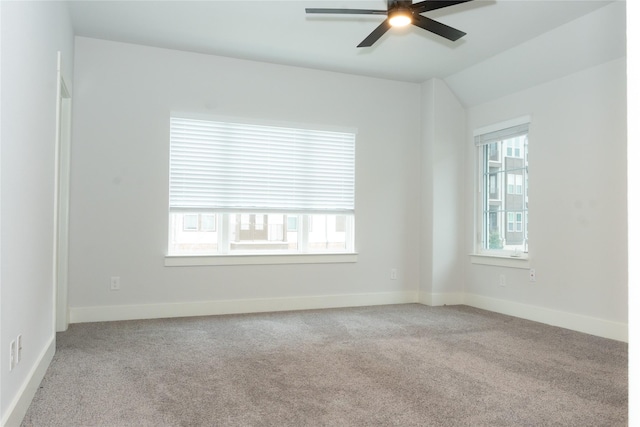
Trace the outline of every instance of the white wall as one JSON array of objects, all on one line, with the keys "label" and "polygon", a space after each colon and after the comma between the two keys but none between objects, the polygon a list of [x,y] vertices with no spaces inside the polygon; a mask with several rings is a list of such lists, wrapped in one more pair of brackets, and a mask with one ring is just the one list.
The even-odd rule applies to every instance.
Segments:
[{"label": "white wall", "polygon": [[422,104],[423,118],[422,141],[423,145],[422,160],[422,207],[421,218],[422,226],[420,288],[420,301],[432,305],[462,303],[461,299],[464,288],[464,259],[462,252],[464,241],[464,231],[463,222],[465,205],[463,197],[465,168],[464,160],[464,147],[466,132],[466,112],[457,98],[441,79],[432,79],[422,84]]},{"label": "white wall", "polygon": [[[73,49],[73,36],[66,5],[58,2],[3,2],[1,15],[2,58],[1,139],[1,220],[1,341],[0,345],[1,407],[2,424],[13,425],[19,422],[40,380],[38,376],[44,374],[55,345],[54,319],[53,258],[54,154],[56,121],[57,51],[61,51],[63,56],[63,74],[70,87],[72,79]],[[13,371],[9,372],[9,346],[19,333],[23,336],[23,358]]]},{"label": "white wall", "polygon": [[[637,120],[633,120],[640,112],[640,88],[638,76],[640,76],[640,48],[636,42],[628,50],[627,75],[627,103],[628,131],[627,157],[628,189],[628,218],[640,218],[640,192],[636,190],[640,184],[640,147],[638,143],[640,139],[640,124]],[[640,361],[640,313],[636,310],[630,310],[629,315],[630,332],[629,343],[629,425],[640,425],[640,367],[638,361]],[[637,238],[640,234],[640,227],[637,221],[628,221],[629,230],[628,234],[629,260],[629,288],[628,297],[629,301],[640,301],[640,266],[637,262],[640,258],[640,243]],[[640,40],[640,28],[631,24],[639,21],[640,15],[640,4],[636,2],[629,2],[627,13],[628,39],[635,41]]]},{"label": "white wall", "polygon": [[[404,301],[416,299],[418,272],[419,199],[415,194],[420,172],[420,89],[419,85],[97,40],[78,37],[76,43],[71,199],[70,278],[69,299],[72,321],[102,318],[131,317],[132,311],[121,306],[137,306],[135,317],[184,313],[177,303],[193,303],[276,299],[282,308],[296,308],[296,300],[335,295],[330,304]],[[356,243],[359,261],[354,264],[191,267],[165,267],[163,263],[167,242],[169,112],[173,110],[255,119],[357,128],[356,165]],[[122,289],[116,293],[108,290],[109,276],[121,276]],[[390,268],[398,268],[398,280],[390,280]],[[138,306],[156,304],[148,315]],[[211,303],[206,310],[215,312],[222,306]],[[250,310],[256,306],[238,304],[238,310]]]},{"label": "white wall", "polygon": [[[626,96],[626,64],[624,58],[605,63],[535,87],[468,109],[467,171],[474,171],[475,153],[471,135],[475,129],[524,115],[531,115],[529,146],[530,193],[530,265],[536,269],[537,281],[530,284],[527,270],[468,264],[466,271],[467,302],[517,315],[620,339],[626,338],[627,311]],[[467,252],[472,252],[473,209],[467,209]],[[473,201],[474,173],[467,175],[466,200]],[[507,287],[500,287],[497,280],[500,274],[506,274]]]}]

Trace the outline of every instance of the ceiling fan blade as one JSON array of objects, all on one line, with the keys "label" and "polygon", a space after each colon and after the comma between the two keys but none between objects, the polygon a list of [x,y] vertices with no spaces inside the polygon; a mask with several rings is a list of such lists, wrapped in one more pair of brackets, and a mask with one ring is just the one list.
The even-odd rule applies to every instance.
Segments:
[{"label": "ceiling fan blade", "polygon": [[396,6],[406,7],[408,8],[412,6],[413,0],[388,0],[387,2],[387,6],[389,10],[393,7]]},{"label": "ceiling fan blade", "polygon": [[382,15],[386,15],[388,11],[384,10],[356,9],[338,9],[316,8],[306,8],[305,11],[309,14],[361,14]]},{"label": "ceiling fan blade", "polygon": [[413,24],[419,27],[453,41],[457,40],[466,34],[466,33],[441,23],[420,15],[413,15]]},{"label": "ceiling fan blade", "polygon": [[416,3],[411,6],[412,10],[417,13],[421,13],[442,8],[451,6],[467,2],[472,0],[428,0]]},{"label": "ceiling fan blade", "polygon": [[361,42],[357,47],[369,47],[373,45],[391,26],[386,18],[380,25]]}]

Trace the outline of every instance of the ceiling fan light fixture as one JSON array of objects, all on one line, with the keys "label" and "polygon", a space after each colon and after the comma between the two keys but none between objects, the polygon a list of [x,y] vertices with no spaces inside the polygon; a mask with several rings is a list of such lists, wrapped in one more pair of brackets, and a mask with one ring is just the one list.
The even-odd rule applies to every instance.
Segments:
[{"label": "ceiling fan light fixture", "polygon": [[415,3],[411,0],[387,0],[387,10],[371,9],[341,9],[319,8],[306,8],[306,13],[366,15],[385,15],[386,19],[367,36],[357,47],[370,47],[375,43],[392,27],[408,26],[410,24],[423,29],[453,42],[464,36],[466,33],[421,15],[421,13],[456,5],[461,3],[465,3],[472,0],[422,0]]},{"label": "ceiling fan light fixture", "polygon": [[389,15],[389,24],[394,27],[400,27],[408,25],[412,22],[411,13],[407,11],[398,11],[394,13]]}]

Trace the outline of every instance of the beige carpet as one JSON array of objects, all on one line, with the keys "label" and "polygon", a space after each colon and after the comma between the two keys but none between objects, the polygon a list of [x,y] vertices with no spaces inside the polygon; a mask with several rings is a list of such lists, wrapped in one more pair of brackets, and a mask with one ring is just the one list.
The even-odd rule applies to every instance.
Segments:
[{"label": "beige carpet", "polygon": [[462,306],[434,307],[410,304],[402,305],[276,313],[101,323],[71,325],[67,332],[58,334],[56,355],[25,418],[23,426],[483,426],[627,426],[627,344]]}]

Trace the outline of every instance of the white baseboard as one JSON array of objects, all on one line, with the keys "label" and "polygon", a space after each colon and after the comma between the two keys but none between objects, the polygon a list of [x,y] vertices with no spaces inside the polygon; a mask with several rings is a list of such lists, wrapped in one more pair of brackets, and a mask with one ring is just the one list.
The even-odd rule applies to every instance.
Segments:
[{"label": "white baseboard", "polygon": [[430,306],[457,305],[464,304],[464,293],[433,293],[419,292],[419,303]]},{"label": "white baseboard", "polygon": [[392,292],[378,293],[293,297],[173,303],[109,306],[70,307],[70,323],[76,323],[197,316],[286,311],[410,303],[419,303],[430,306],[453,305],[463,304],[495,312],[564,328],[620,341],[628,342],[628,324],[616,322],[519,303],[476,295],[460,293]]},{"label": "white baseboard", "polygon": [[229,314],[269,312],[332,308],[411,303],[418,303],[418,297],[417,292],[386,292],[380,293],[314,296],[255,299],[227,300],[196,302],[150,304],[111,306],[70,307],[70,323],[77,323],[144,319],[199,316]]},{"label": "white baseboard", "polygon": [[504,300],[470,294],[464,294],[464,300],[463,304],[495,312],[564,328],[593,335],[620,341],[628,342],[628,323],[615,322],[602,319],[571,313],[553,310],[537,306],[530,305]]},{"label": "white baseboard", "polygon": [[1,423],[3,427],[19,427],[42,381],[55,353],[56,342],[54,335],[39,356],[35,364],[29,373],[25,381],[18,391],[15,397],[7,409]]}]

